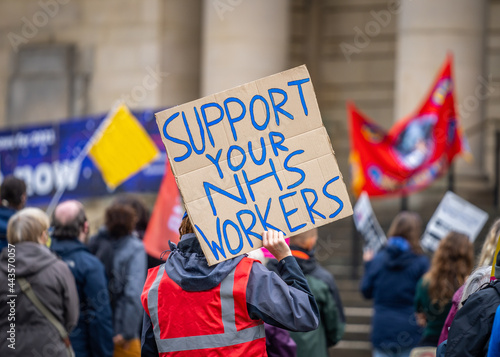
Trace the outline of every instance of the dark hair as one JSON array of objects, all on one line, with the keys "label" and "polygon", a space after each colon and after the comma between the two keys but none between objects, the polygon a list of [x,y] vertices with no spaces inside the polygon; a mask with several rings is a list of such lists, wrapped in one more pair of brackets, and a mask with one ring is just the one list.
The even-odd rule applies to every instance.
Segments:
[{"label": "dark hair", "polygon": [[179,233],[181,237],[185,234],[194,233],[194,229],[190,221],[189,216],[186,215],[185,219],[184,217],[179,228]]},{"label": "dark hair", "polygon": [[64,224],[56,218],[54,210],[51,219],[51,225],[53,228],[52,237],[62,240],[67,239],[73,239],[76,237],[78,237],[85,224],[87,220],[83,207],[80,207],[78,214],[70,221],[69,221]]},{"label": "dark hair", "polygon": [[108,231],[113,238],[120,238],[124,236],[130,235],[134,230],[136,219],[136,215],[132,207],[128,205],[119,203],[115,203],[106,209],[105,216],[105,225]]},{"label": "dark hair", "polygon": [[422,249],[420,245],[420,237],[422,233],[422,222],[420,217],[417,213],[413,212],[403,211],[398,214],[393,220],[387,234],[388,237],[393,237],[397,236],[405,239],[408,241],[413,252],[417,254],[421,254],[423,253]]},{"label": "dark hair", "polygon": [[24,203],[23,200],[23,196],[26,192],[26,185],[24,181],[12,175],[8,175],[4,180],[1,185],[0,190],[0,196],[2,203],[2,205],[7,206],[14,208],[23,208],[20,206]]},{"label": "dark hair", "polygon": [[128,194],[124,194],[116,198],[113,203],[118,204],[122,204],[131,206],[134,209],[137,220],[135,227],[136,230],[144,232],[146,230],[150,217],[150,212],[145,203],[137,196]]}]

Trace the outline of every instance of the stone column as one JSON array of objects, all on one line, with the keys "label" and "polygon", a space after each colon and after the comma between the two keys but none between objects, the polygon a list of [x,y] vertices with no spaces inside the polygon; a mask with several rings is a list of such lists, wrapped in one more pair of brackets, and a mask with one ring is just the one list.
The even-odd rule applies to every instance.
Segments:
[{"label": "stone column", "polygon": [[289,0],[203,0],[203,11],[201,95],[204,96],[225,90],[287,69],[288,62],[289,26]]},{"label": "stone column", "polygon": [[470,133],[468,137],[474,161],[471,165],[462,160],[458,160],[457,171],[460,175],[480,174],[483,169],[483,132],[481,125],[484,115],[484,110],[487,88],[483,88],[488,77],[484,75],[485,59],[485,37],[487,0],[400,0],[398,34],[396,54],[395,111],[396,120],[403,118],[416,110],[428,92],[448,52],[452,52],[454,56],[454,68],[456,103],[462,128]]},{"label": "stone column", "polygon": [[202,5],[200,0],[163,0],[162,8],[163,16],[161,30],[162,47],[160,64],[163,73],[169,73],[161,82],[161,106],[174,106],[199,98],[200,80],[201,32],[201,11]]}]

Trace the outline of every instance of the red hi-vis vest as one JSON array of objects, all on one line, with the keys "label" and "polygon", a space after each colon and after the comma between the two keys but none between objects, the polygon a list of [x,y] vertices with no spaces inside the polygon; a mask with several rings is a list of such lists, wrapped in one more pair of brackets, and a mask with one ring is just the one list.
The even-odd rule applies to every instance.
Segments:
[{"label": "red hi-vis vest", "polygon": [[149,269],[146,281],[141,298],[143,306],[151,320],[159,356],[267,356],[264,326],[262,320],[252,320],[248,315],[246,299],[246,289],[251,268],[254,260],[245,257],[218,286],[206,291],[189,292],[184,290],[165,273],[164,265]]}]

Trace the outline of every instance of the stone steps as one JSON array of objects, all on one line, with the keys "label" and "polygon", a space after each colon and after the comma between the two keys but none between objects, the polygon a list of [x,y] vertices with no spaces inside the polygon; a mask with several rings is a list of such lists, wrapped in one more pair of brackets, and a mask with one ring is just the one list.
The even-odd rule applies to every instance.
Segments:
[{"label": "stone steps", "polygon": [[359,341],[345,341],[341,341],[335,346],[329,350],[330,357],[371,357],[372,355],[371,346],[371,342]]},{"label": "stone steps", "polygon": [[338,280],[337,282],[344,307],[346,318],[346,326],[343,338],[336,346],[330,349],[330,356],[341,357],[366,357],[371,356],[371,345],[370,340],[371,324],[371,320],[373,313],[372,305],[371,301],[364,300],[359,291],[359,280]]}]

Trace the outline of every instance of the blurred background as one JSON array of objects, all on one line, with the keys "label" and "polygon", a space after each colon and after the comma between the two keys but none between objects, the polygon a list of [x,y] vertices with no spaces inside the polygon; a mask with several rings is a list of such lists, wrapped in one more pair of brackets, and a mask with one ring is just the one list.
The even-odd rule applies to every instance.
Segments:
[{"label": "blurred background", "polygon": [[[125,0],[0,0],[0,150],[2,175],[15,171],[28,182],[32,205],[45,206],[48,202],[36,197],[55,193],[56,184],[48,185],[50,169],[22,168],[13,158],[13,150],[19,150],[16,155],[33,156],[27,147],[16,146],[15,135],[27,128],[51,128],[56,131],[37,140],[46,140],[45,149],[37,147],[40,156],[51,156],[47,148],[58,143],[60,123],[86,123],[82,128],[89,131],[121,99],[151,131],[156,130],[153,115],[155,111],[180,104],[306,63],[311,75],[322,115],[346,183],[350,180],[348,160],[350,146],[346,102],[351,99],[366,114],[386,129],[415,111],[425,97],[448,53],[453,53],[457,111],[474,160],[470,163],[457,159],[452,177],[443,177],[426,190],[408,197],[407,208],[418,211],[427,222],[451,183],[456,193],[490,214],[490,222],[499,215],[500,72],[500,0]],[[348,218],[321,228],[317,259],[337,277],[347,309],[348,323],[346,338],[336,348],[336,356],[369,355],[368,331],[371,311],[369,303],[360,300],[357,280],[362,269],[360,239],[353,231],[352,219]],[[75,196],[84,202],[94,228],[100,226],[103,209],[117,191],[93,191],[90,178],[94,174],[84,162],[81,169],[90,186],[76,176],[74,185],[86,191],[86,195]],[[145,175],[147,184],[124,187],[120,191],[138,191],[152,207],[163,173],[165,158],[164,154],[155,169]],[[385,230],[401,207],[401,199],[396,198],[372,200],[376,215]],[[67,142],[62,151],[73,151],[73,143]],[[480,234],[475,247],[482,243],[485,234]],[[69,130],[81,130],[75,124]],[[2,140],[2,135],[15,141]]]}]

